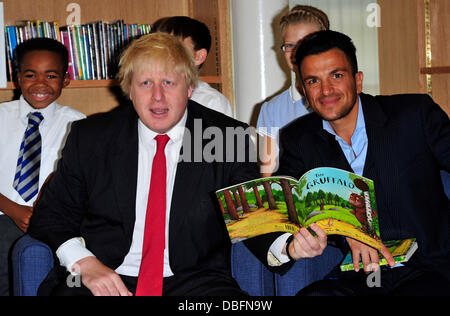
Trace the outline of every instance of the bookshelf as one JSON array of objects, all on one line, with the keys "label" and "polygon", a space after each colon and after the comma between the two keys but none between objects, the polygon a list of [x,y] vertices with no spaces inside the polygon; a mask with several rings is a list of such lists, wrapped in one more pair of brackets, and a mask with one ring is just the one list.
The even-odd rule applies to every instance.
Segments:
[{"label": "bookshelf", "polygon": [[[114,87],[119,86],[119,80],[109,79],[107,80],[72,80],[68,87],[65,89],[71,89],[84,88],[88,89],[91,88]],[[211,84],[221,84],[222,80],[221,76],[201,76],[200,79]],[[17,89],[17,88],[14,82],[8,82],[7,87],[0,90],[13,90]]]},{"label": "bookshelf", "polygon": [[409,93],[429,93],[450,117],[450,57],[449,53],[450,47],[449,37],[450,21],[448,17],[450,13],[450,1],[446,0],[376,0],[381,8],[381,26],[378,30],[379,40],[380,70],[380,84],[381,94]]},{"label": "bookshelf", "polygon": [[[107,22],[123,19],[125,23],[151,24],[161,17],[177,15],[186,15],[197,19],[207,24],[211,31],[213,41],[210,53],[200,73],[200,78],[218,89],[233,102],[232,57],[230,31],[230,9],[228,0],[95,0],[39,0],[2,0],[4,4],[5,25],[15,25],[16,21],[23,20],[57,21],[60,26],[67,25],[66,21],[70,14],[66,9],[70,3],[77,3],[80,8],[80,23],[84,24],[101,20]],[[114,79],[109,80],[73,80],[63,92],[57,103],[70,106],[88,115],[109,110],[117,106],[123,98],[118,82]],[[6,89],[0,89],[0,102],[10,101],[17,96],[17,91],[14,83],[8,82]]]}]

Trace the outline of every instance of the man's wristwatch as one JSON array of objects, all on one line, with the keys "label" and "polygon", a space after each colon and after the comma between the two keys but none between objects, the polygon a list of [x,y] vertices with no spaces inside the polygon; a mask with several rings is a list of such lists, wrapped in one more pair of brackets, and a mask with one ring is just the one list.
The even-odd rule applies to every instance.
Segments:
[{"label": "man's wristwatch", "polygon": [[286,254],[290,260],[295,261],[297,260],[295,259],[290,255],[289,250],[290,243],[293,241],[294,237],[294,235],[291,235],[286,241]]}]

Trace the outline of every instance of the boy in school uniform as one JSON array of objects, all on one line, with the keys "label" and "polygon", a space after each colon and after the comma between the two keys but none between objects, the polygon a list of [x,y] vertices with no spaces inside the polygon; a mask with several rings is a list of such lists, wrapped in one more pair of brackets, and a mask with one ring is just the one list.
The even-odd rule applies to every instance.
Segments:
[{"label": "boy in school uniform", "polygon": [[[206,59],[211,47],[211,35],[209,29],[204,23],[186,16],[174,16],[160,19],[155,24],[156,31],[172,34],[184,42],[193,53],[196,66],[199,70],[201,68]],[[224,95],[204,81],[199,80],[190,99],[204,106],[224,114],[228,116],[233,117],[232,107],[229,101]]]},{"label": "boy in school uniform", "polygon": [[68,63],[68,53],[65,47],[56,40],[45,38],[36,38],[24,42],[17,47],[15,51],[17,75],[17,82],[21,92],[20,99],[0,104],[0,262],[0,296],[10,295],[10,275],[8,257],[13,243],[26,232],[33,212],[33,206],[39,191],[46,179],[56,168],[56,162],[62,149],[71,122],[77,120],[85,118],[85,115],[71,108],[57,104],[56,101],[65,87],[71,82],[67,73]]}]

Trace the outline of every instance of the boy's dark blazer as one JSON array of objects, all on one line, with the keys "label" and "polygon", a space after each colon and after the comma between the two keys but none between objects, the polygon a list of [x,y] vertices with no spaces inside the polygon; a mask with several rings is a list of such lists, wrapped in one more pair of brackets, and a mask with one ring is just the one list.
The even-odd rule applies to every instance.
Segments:
[{"label": "boy's dark blazer", "polygon": [[[31,235],[47,243],[54,251],[64,242],[74,237],[80,236],[84,238],[88,249],[106,266],[115,269],[121,264],[131,245],[135,219],[135,211],[138,165],[138,117],[132,105],[126,105],[105,114],[96,115],[73,124],[57,170],[36,207],[29,231]],[[180,162],[177,167],[170,217],[169,238],[169,251],[171,268],[175,275],[206,270],[214,270],[229,273],[229,250],[231,246],[217,199],[214,194],[215,190],[234,184],[257,178],[259,174],[256,162],[249,162],[249,137],[246,137],[245,147],[239,148],[222,148],[223,156],[228,155],[230,162]],[[244,124],[189,100],[186,126],[194,137],[194,120],[201,126],[200,133],[209,127],[221,130],[224,134],[227,127],[248,127]],[[194,146],[195,140],[189,140],[185,134],[185,141],[181,151],[186,151],[189,145]],[[204,146],[213,140],[207,139],[199,143]],[[239,154],[242,162],[235,162]],[[195,152],[191,147],[191,155]]]},{"label": "boy's dark blazer", "polygon": [[[450,170],[450,124],[448,116],[426,95],[371,96],[366,94],[360,94],[368,139],[368,149],[363,176],[374,180],[376,198],[380,221],[381,238],[386,241],[414,237],[418,239],[419,253],[416,257],[417,261],[429,268],[441,271],[450,279],[450,245],[449,241],[450,205],[444,191],[440,175],[440,169]],[[335,137],[323,129],[322,120],[317,114],[312,113],[294,121],[281,131],[281,152],[279,174],[293,176],[297,178],[310,169],[326,166],[339,168],[352,171]],[[260,239],[258,244],[248,242],[261,260],[266,263],[267,250],[277,234]]]}]

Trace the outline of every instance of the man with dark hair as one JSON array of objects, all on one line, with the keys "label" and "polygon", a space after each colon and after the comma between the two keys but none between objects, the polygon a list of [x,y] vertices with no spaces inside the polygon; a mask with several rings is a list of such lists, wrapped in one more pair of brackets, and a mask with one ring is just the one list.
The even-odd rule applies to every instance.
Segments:
[{"label": "man with dark hair", "polygon": [[0,142],[1,146],[0,163],[1,167],[0,172],[0,295],[8,295],[10,274],[8,270],[8,255],[14,241],[26,232],[29,226],[30,218],[34,211],[33,206],[39,192],[49,174],[53,172],[71,122],[86,117],[81,113],[68,107],[56,103],[63,89],[71,82],[67,73],[68,63],[68,53],[65,47],[56,40],[45,38],[36,38],[24,42],[15,49],[15,62],[17,74],[17,83],[21,91],[20,100],[2,103],[0,107]]},{"label": "man with dark hair", "polygon": [[356,54],[356,48],[353,43],[351,39],[344,34],[337,32],[331,31],[327,32],[322,32],[315,34],[311,34],[306,43],[302,46],[303,48],[302,50],[296,49],[294,61],[297,69],[305,58],[311,55],[317,55],[328,51],[334,48],[340,49],[346,56],[350,65],[351,69],[352,75],[356,75],[358,72],[358,64]]},{"label": "man with dark hair", "polygon": [[[347,170],[374,180],[379,214],[382,241],[417,238],[419,249],[404,266],[393,268],[386,266],[377,271],[381,272],[378,287],[367,287],[367,274],[378,269],[379,251],[350,238],[346,238],[357,272],[336,272],[331,279],[321,281],[301,291],[299,295],[414,295],[418,294],[437,295],[450,295],[449,201],[445,195],[440,175],[440,169],[450,170],[450,125],[448,117],[428,95],[412,95],[372,96],[362,93],[363,74],[357,70],[356,50],[350,38],[343,34],[332,31],[321,31],[306,37],[297,49],[295,62],[300,76],[298,86],[306,97],[314,112],[295,121],[281,131],[281,154],[279,174],[290,175],[299,178],[304,172],[317,167],[333,167]],[[302,244],[294,239],[284,246],[291,257],[298,260],[301,256]],[[266,245],[260,248],[267,250],[279,234],[266,237]],[[384,246],[381,253],[388,261],[390,266],[394,265],[393,259]],[[278,258],[284,267],[289,268],[289,260]],[[360,258],[364,266],[364,271],[358,271]],[[260,256],[263,261],[266,256],[262,250]]]},{"label": "man with dark hair", "polygon": [[[186,16],[174,16],[163,18],[154,23],[154,28],[159,32],[168,33],[178,38],[186,44],[190,49],[194,56],[195,64],[199,70],[206,60],[211,47],[211,35],[209,29],[204,23]],[[191,99],[202,105],[232,117],[233,113],[231,105],[228,99],[221,93],[205,82],[199,80]]]}]

